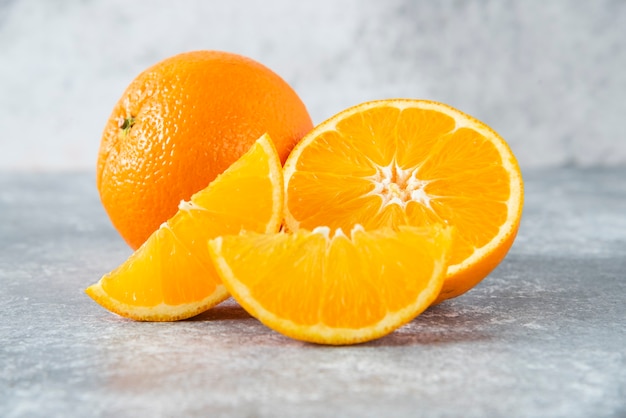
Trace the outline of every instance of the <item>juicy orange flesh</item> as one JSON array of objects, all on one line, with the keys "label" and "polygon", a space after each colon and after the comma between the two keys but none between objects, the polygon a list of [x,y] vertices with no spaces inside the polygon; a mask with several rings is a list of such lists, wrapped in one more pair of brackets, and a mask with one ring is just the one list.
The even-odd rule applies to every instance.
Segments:
[{"label": "juicy orange flesh", "polygon": [[[400,109],[390,105],[366,110],[347,117],[338,122],[335,129],[322,133],[303,149],[287,187],[287,194],[298,196],[288,201],[288,210],[300,222],[299,227],[311,229],[320,225],[350,230],[354,224],[361,223],[366,229],[406,224],[423,225],[438,222],[449,223],[457,228],[456,242],[453,246],[450,264],[454,265],[463,261],[478,248],[489,242],[507,217],[507,200],[510,194],[508,175],[503,167],[499,152],[491,142],[475,130],[464,127],[457,128],[454,118],[435,110],[412,108]],[[386,176],[393,183],[386,191],[388,197],[398,196],[403,203],[387,202],[376,189],[376,181],[384,167],[391,167],[391,174]],[[413,195],[407,189],[407,176],[412,177],[420,183]]]},{"label": "juicy orange flesh", "polygon": [[130,306],[149,307],[161,304],[174,305],[200,301],[212,294],[221,282],[208,253],[207,241],[223,234],[237,234],[242,230],[262,232],[277,232],[281,216],[275,213],[275,201],[281,197],[273,195],[281,183],[267,175],[272,165],[279,167],[278,157],[274,163],[262,147],[255,143],[252,149],[206,188],[192,196],[190,202],[182,203],[178,212],[155,232],[127,261],[101,279],[102,287],[109,297]]},{"label": "juicy orange flesh", "polygon": [[[211,195],[207,196],[191,197],[192,202],[213,212],[225,215],[227,217],[238,216],[241,221],[258,225],[263,224],[272,217],[273,206],[271,205],[272,201],[262,202],[257,203],[253,197],[263,193],[268,193],[272,186],[271,181],[266,174],[257,173],[260,176],[242,176],[230,179],[229,184],[217,184]],[[222,196],[215,200],[214,196]]]},{"label": "juicy orange flesh", "polygon": [[[128,305],[140,307],[148,307],[162,304],[175,305],[201,300],[214,291],[219,281],[206,280],[207,274],[211,272],[216,275],[213,264],[206,264],[190,253],[188,248],[179,240],[169,228],[162,227],[125,263],[102,280],[102,288],[111,298]],[[173,275],[179,280],[171,280]],[[113,278],[107,281],[107,277]]]},{"label": "juicy orange flesh", "polygon": [[[436,262],[444,263],[447,243],[440,233],[425,232],[418,235],[406,231],[392,232],[388,229],[355,234],[353,240],[341,234],[329,240],[324,234],[300,230],[292,234],[255,235],[253,240],[245,236],[226,236],[221,238],[220,256],[227,260],[233,276],[249,293],[244,299],[252,299],[264,309],[281,318],[288,319],[298,326],[312,326],[320,324],[335,328],[363,328],[377,324],[390,312],[396,312],[415,302],[418,295],[431,284]],[[434,236],[438,241],[435,245],[430,243]],[[444,281],[442,276],[433,279]]]}]

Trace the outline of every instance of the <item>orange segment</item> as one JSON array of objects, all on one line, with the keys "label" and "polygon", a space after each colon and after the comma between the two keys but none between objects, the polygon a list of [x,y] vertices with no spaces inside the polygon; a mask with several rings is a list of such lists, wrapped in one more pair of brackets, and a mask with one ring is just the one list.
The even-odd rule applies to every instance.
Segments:
[{"label": "orange segment", "polygon": [[288,230],[311,229],[320,226],[349,230],[358,223],[368,229],[406,225],[422,226],[443,223],[453,225],[457,231],[443,289],[437,302],[462,294],[477,284],[503,259],[511,246],[518,230],[523,206],[523,182],[518,164],[506,142],[485,124],[447,105],[423,100],[394,99],[364,103],[341,112],[313,129],[294,149],[285,164],[285,222]]},{"label": "orange segment", "polygon": [[264,135],[238,160],[206,188],[192,196],[190,202],[181,202],[178,212],[149,237],[147,241],[123,264],[103,277],[95,284],[86,289],[86,293],[106,309],[125,317],[146,321],[171,321],[183,319],[199,314],[227,298],[228,293],[222,284],[207,251],[207,241],[223,234],[239,234],[242,230],[266,233],[277,232],[281,226],[283,201],[282,172],[279,157],[269,136]]},{"label": "orange segment", "polygon": [[451,229],[436,225],[424,228],[402,226],[395,230],[388,228],[371,231],[356,227],[349,238],[340,230],[330,237],[328,228],[319,228],[311,232],[303,229],[291,234],[282,233],[272,234],[247,233],[235,236],[221,236],[209,242],[209,250],[224,284],[234,297],[249,313],[274,330],[296,339],[325,344],[349,344],[367,341],[386,335],[415,317],[430,305],[437,296],[443,283],[451,237]]}]

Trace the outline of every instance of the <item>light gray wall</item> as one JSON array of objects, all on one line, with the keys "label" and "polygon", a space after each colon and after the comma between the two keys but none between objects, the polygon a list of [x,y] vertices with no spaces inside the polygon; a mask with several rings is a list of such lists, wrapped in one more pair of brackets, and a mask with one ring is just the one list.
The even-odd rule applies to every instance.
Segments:
[{"label": "light gray wall", "polygon": [[523,168],[557,165],[605,165],[626,164],[626,136],[623,122],[626,111],[626,0],[556,0],[482,1],[336,0],[142,1],[110,0],[72,1],[0,0],[0,169],[94,169],[100,133],[112,107],[128,83],[144,68],[170,55],[193,49],[222,49],[247,55],[264,63],[290,82],[306,103],[316,124],[347,106],[367,100],[392,97],[428,98],[450,104],[490,124],[509,142]]}]

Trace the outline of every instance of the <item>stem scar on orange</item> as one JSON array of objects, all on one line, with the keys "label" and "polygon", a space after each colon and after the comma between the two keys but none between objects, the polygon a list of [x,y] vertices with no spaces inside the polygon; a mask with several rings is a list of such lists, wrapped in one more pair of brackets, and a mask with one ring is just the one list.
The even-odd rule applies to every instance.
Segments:
[{"label": "stem scar on orange", "polygon": [[506,142],[485,124],[447,105],[431,101],[407,99],[391,99],[364,103],[345,110],[314,128],[293,150],[284,166],[285,188],[285,222],[288,230],[311,229],[320,226],[350,230],[356,224],[361,224],[368,230],[383,227],[444,223],[455,227],[456,233],[445,281],[437,302],[460,295],[473,287],[492,271],[505,256],[513,242],[520,224],[523,202],[523,181],[517,161]]},{"label": "stem scar on orange", "polygon": [[177,55],[160,62],[141,73],[128,87],[114,108],[103,132],[97,163],[97,185],[102,203],[114,226],[133,249],[137,248],[166,220],[176,213],[178,203],[202,189],[247,151],[257,138],[267,132],[275,143],[280,159],[284,162],[292,148],[313,126],[305,106],[294,90],[280,77],[268,68],[253,60],[239,55],[218,51],[195,51]]}]

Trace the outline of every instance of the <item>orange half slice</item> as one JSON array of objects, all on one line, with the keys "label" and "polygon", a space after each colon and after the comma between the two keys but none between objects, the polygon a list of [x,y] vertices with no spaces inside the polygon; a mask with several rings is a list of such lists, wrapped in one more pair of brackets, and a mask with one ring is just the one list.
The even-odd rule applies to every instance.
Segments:
[{"label": "orange half slice", "polygon": [[362,224],[366,230],[403,225],[423,226],[442,223],[454,226],[456,231],[451,257],[442,291],[436,302],[458,296],[473,287],[495,268],[506,255],[514,240],[520,223],[523,203],[523,183],[518,163],[506,142],[485,124],[447,105],[430,101],[407,99],[391,99],[364,103],[343,111],[316,127],[295,147],[284,166],[285,188],[285,222],[289,230],[310,229],[320,226],[350,230],[356,224]]}]

